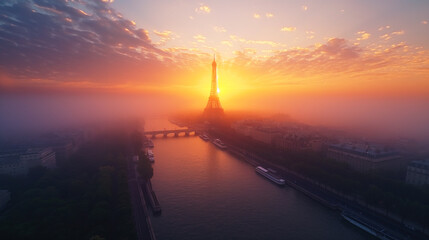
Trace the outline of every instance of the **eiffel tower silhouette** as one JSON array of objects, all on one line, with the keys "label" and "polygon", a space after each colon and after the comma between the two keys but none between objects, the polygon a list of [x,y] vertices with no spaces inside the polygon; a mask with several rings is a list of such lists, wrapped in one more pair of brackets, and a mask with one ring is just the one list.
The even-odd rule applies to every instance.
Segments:
[{"label": "eiffel tower silhouette", "polygon": [[217,66],[215,56],[214,57],[212,64],[212,72],[211,89],[210,94],[207,105],[206,106],[204,110],[204,117],[209,120],[216,120],[223,116],[224,115],[224,111],[222,107],[221,106],[218,94],[218,90],[217,71]]}]

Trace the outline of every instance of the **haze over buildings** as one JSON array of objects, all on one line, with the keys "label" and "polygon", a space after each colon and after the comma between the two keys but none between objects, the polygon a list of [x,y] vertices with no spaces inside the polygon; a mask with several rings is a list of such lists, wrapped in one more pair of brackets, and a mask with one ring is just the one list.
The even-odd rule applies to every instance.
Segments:
[{"label": "haze over buildings", "polygon": [[424,1],[359,1],[333,1],[329,6],[319,1],[233,1],[115,1],[50,1],[27,0],[23,1],[1,1],[0,8],[3,18],[0,28],[0,107],[2,132],[23,131],[38,129],[87,121],[185,110],[198,110],[205,106],[210,88],[210,61],[216,52],[220,95],[224,109],[243,110],[287,113],[296,120],[309,123],[335,126],[373,133],[425,137],[429,136],[429,112],[427,106],[429,102],[428,4]]}]

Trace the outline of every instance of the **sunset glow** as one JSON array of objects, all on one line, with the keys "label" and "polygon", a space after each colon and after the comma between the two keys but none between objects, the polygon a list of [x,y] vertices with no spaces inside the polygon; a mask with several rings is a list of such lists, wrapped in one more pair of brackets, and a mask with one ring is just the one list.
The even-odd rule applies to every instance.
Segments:
[{"label": "sunset glow", "polygon": [[161,240],[278,239],[364,240],[368,239],[429,240],[429,0],[81,0],[0,0],[0,235],[2,240],[11,239]]},{"label": "sunset glow", "polygon": [[[70,92],[113,92],[123,94],[140,94],[144,96],[158,96],[173,104],[179,100],[186,109],[201,109],[206,101],[210,86],[210,65],[213,54],[217,55],[219,88],[222,92],[222,102],[226,109],[251,109],[282,111],[293,111],[306,105],[302,100],[318,102],[328,100],[337,103],[343,98],[354,99],[365,98],[372,99],[427,99],[429,95],[429,30],[428,19],[429,5],[424,1],[334,1],[329,4],[318,1],[204,1],[100,1],[58,1],[54,3],[28,0],[15,3],[7,1],[0,5],[3,18],[1,24],[1,50],[0,85],[3,92],[53,91]],[[285,106],[285,102],[294,104]]]}]

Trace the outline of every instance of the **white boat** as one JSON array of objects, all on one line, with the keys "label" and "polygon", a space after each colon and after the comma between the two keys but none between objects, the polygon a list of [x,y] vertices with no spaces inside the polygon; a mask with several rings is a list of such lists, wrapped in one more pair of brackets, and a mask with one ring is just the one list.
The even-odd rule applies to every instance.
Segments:
[{"label": "white boat", "polygon": [[219,139],[215,139],[213,142],[213,144],[222,149],[226,149],[228,147]]},{"label": "white boat", "polygon": [[148,149],[147,154],[148,157],[151,163],[152,162],[153,164],[154,160],[154,155],[152,151],[153,150]]},{"label": "white boat", "polygon": [[147,145],[149,148],[153,148],[154,146],[153,141],[152,140],[148,140]]},{"label": "white boat", "polygon": [[208,136],[203,134],[198,136],[205,141],[209,141],[210,140]]},{"label": "white boat", "polygon": [[279,185],[285,185],[285,180],[278,176],[273,172],[260,166],[256,167],[255,171],[263,176],[267,178],[273,182]]}]

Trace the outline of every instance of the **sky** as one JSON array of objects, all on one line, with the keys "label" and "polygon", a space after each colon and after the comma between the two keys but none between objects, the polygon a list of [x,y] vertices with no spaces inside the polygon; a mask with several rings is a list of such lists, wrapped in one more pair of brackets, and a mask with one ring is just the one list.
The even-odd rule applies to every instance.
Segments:
[{"label": "sky", "polygon": [[[216,53],[221,103],[226,110],[241,109],[286,112],[308,121],[334,124],[369,119],[367,124],[378,122],[384,117],[390,118],[391,128],[396,129],[405,125],[424,126],[423,122],[429,119],[427,107],[429,100],[429,2],[413,0],[308,1],[288,0],[213,1],[81,0],[1,0],[0,5],[0,91],[3,95],[24,96],[66,94],[116,94],[115,99],[140,99],[160,107],[202,109],[206,103],[210,88],[211,61]],[[16,115],[12,114],[8,121],[12,123]]]}]

